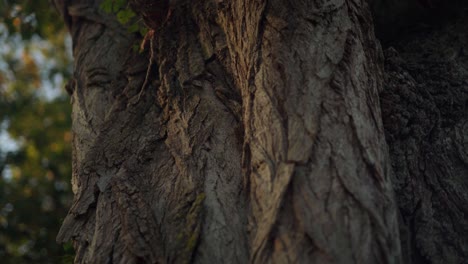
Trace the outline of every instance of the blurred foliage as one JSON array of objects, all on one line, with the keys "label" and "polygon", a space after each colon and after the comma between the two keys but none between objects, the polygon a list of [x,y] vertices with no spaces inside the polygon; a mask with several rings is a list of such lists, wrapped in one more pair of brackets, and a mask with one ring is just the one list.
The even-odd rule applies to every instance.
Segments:
[{"label": "blurred foliage", "polygon": [[60,245],[55,242],[56,235],[70,205],[72,197],[70,182],[71,170],[71,125],[69,97],[65,93],[63,87],[71,72],[70,40],[61,20],[51,4],[46,0],[0,0],[0,67],[0,255],[1,263],[72,263],[74,251],[70,245]]}]

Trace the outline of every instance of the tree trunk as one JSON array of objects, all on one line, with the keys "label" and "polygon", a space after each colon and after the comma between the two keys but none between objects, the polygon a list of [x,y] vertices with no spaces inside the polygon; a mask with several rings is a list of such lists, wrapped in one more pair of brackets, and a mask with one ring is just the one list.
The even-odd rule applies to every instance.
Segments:
[{"label": "tree trunk", "polygon": [[468,45],[467,20],[468,3],[456,0],[450,1],[431,1],[438,4],[438,8],[421,9],[415,14],[424,14],[431,19],[420,19],[418,23],[406,24],[404,30],[398,32],[399,38],[387,39],[385,54],[386,84],[381,96],[383,119],[395,177],[393,181],[400,213],[401,245],[405,263],[468,263],[468,88],[468,55],[465,50]]},{"label": "tree trunk", "polygon": [[[58,236],[60,242],[73,240],[77,263],[374,263],[401,263],[401,258],[397,207],[394,201],[391,163],[385,141],[379,97],[384,78],[382,53],[375,39],[370,11],[363,0],[330,1],[232,0],[183,1],[176,6],[167,22],[156,31],[151,51],[140,55],[131,48],[140,42],[109,16],[102,14],[95,1],[77,0],[55,1],[72,33],[75,62],[74,78],[69,85],[73,108],[73,178],[74,202]],[[393,161],[398,161],[399,147],[392,147]],[[425,221],[429,216],[424,214],[415,221]]]}]

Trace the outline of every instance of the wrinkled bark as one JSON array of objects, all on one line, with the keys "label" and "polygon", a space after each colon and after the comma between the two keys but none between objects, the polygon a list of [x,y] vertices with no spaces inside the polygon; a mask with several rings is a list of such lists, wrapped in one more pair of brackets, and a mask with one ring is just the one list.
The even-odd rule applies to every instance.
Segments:
[{"label": "wrinkled bark", "polygon": [[426,23],[412,26],[420,29],[407,36],[390,42],[385,52],[386,62],[386,84],[381,96],[384,124],[391,155],[395,178],[393,182],[401,215],[400,220],[401,237],[405,263],[467,263],[468,257],[468,114],[468,55],[465,50],[468,45],[468,35],[466,30],[468,23],[466,13],[458,18],[450,13],[434,11],[441,23],[434,25]]},{"label": "wrinkled bark", "polygon": [[[73,37],[76,72],[70,86],[73,108],[73,178],[74,202],[58,236],[58,241],[74,241],[77,263],[250,263],[401,263],[399,232],[401,228],[404,260],[416,263],[460,263],[466,255],[466,226],[462,220],[466,211],[466,134],[466,84],[448,85],[453,94],[444,98],[433,95],[443,92],[435,81],[430,91],[424,89],[435,73],[413,74],[410,69],[393,69],[406,65],[425,64],[424,60],[403,54],[387,56],[387,71],[384,75],[382,53],[374,37],[373,24],[366,2],[360,0],[334,1],[289,1],[277,0],[187,1],[178,5],[165,25],[158,30],[154,42],[154,59],[147,85],[139,97],[148,66],[149,52],[138,54],[131,49],[141,41],[124,30],[112,17],[100,13],[96,1],[72,0],[63,2],[56,0]],[[449,109],[439,98],[457,99]],[[393,195],[393,187],[397,193],[400,227]],[[395,81],[406,71],[413,77],[404,74],[405,86]],[[391,157],[384,138],[383,115]],[[379,91],[382,95],[382,115],[380,106]]]}]

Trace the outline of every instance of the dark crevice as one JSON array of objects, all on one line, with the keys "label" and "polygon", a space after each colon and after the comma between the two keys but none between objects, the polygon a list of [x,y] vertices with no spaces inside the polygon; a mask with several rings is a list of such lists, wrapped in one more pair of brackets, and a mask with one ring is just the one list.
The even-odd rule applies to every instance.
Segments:
[{"label": "dark crevice", "polygon": [[463,0],[409,0],[405,1],[387,0],[375,0],[371,2],[371,7],[373,14],[376,36],[382,43],[384,47],[388,46],[394,41],[407,36],[413,36],[414,34],[430,32],[432,28],[439,27],[452,22],[461,16],[465,15],[468,10],[468,2]]}]

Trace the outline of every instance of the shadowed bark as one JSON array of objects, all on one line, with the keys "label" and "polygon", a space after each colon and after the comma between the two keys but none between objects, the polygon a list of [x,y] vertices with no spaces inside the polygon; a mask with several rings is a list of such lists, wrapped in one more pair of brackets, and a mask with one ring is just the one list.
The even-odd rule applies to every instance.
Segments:
[{"label": "shadowed bark", "polygon": [[468,181],[468,57],[464,50],[468,45],[468,35],[466,31],[468,20],[466,15],[458,19],[450,20],[437,27],[427,26],[418,32],[393,42],[386,52],[386,86],[381,95],[384,122],[395,174],[394,186],[401,213],[400,226],[405,263],[465,263],[468,258],[468,197],[467,193]]},{"label": "shadowed bark", "polygon": [[468,36],[466,31],[468,8],[468,2],[457,0],[441,1],[437,0],[427,1],[373,0],[373,9],[376,19],[377,35],[381,37],[385,47],[385,87],[381,94],[382,109],[384,125],[395,177],[393,181],[400,213],[401,243],[404,263],[465,263],[468,258],[468,224],[467,219],[468,205],[468,161],[467,157],[468,149],[468,57],[466,51],[468,44]]},{"label": "shadowed bark", "polygon": [[[131,49],[142,40],[129,33],[110,16],[100,12],[96,1],[79,0],[55,1],[71,32],[75,62],[74,76],[69,85],[73,108],[73,180],[74,202],[58,236],[60,242],[73,240],[78,263],[401,263],[398,217],[391,179],[401,179],[400,170],[392,177],[391,161],[396,161],[398,147],[391,146],[392,160],[384,138],[379,92],[392,93],[383,88],[384,77],[393,79],[389,71],[384,76],[382,52],[374,36],[372,19],[365,0],[327,1],[241,0],[182,1],[175,7],[169,20],[157,30],[153,42],[154,61],[149,63],[150,52],[139,54]],[[384,94],[384,116],[391,116],[392,106],[387,109]],[[150,64],[148,84],[139,97]]]}]

